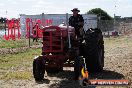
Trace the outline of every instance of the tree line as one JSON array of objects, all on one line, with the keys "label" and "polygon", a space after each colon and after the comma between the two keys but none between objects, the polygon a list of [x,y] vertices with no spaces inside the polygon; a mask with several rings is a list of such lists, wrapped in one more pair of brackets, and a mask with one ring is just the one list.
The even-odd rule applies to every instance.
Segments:
[{"label": "tree line", "polygon": [[85,14],[94,14],[98,16],[99,18],[100,16],[100,20],[112,20],[113,18],[105,11],[100,8],[95,8],[90,10]]}]

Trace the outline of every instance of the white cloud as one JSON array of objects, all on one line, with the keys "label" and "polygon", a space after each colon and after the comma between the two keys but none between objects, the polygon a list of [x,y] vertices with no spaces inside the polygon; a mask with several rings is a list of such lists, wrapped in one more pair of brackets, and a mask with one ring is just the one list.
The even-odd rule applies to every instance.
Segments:
[{"label": "white cloud", "polygon": [[6,5],[4,3],[0,3],[0,7]]},{"label": "white cloud", "polygon": [[15,1],[12,1],[12,4],[17,5],[15,4],[19,4]]},{"label": "white cloud", "polygon": [[48,6],[50,5],[51,7],[52,3],[43,1],[44,0],[40,0],[35,3],[33,4],[36,4],[31,7],[35,8],[33,7],[38,8],[39,8],[43,7]]},{"label": "white cloud", "polygon": [[[17,17],[19,13],[20,14],[39,14],[43,12],[48,14],[48,13],[52,14],[61,13],[71,13],[71,11],[70,10],[76,7],[80,9],[82,11],[79,13],[85,13],[89,10],[93,8],[101,8],[107,12],[109,13],[112,17],[115,12],[117,15],[126,16],[131,16],[132,14],[132,10],[131,12],[132,6],[132,0],[124,0],[126,1],[122,0],[2,0],[0,4],[0,14],[1,12],[0,16],[4,16],[5,14],[6,9],[8,12],[8,16],[13,17]],[[115,9],[115,5],[117,6]]]},{"label": "white cloud", "polygon": [[39,0],[18,0],[21,2],[37,2]]}]

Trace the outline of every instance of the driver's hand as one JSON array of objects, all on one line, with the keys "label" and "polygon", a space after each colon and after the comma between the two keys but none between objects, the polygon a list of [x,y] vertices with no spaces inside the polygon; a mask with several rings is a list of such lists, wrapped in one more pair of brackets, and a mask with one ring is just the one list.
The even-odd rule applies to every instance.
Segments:
[{"label": "driver's hand", "polygon": [[78,25],[80,26],[84,26],[84,22],[79,22]]}]

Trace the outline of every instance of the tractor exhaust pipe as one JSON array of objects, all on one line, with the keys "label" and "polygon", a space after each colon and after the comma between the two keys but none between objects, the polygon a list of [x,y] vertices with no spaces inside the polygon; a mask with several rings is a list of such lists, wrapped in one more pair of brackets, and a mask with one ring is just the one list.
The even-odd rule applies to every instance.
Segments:
[{"label": "tractor exhaust pipe", "polygon": [[70,49],[71,47],[71,43],[70,39],[69,26],[68,17],[68,13],[66,13],[66,21],[68,33],[68,43]]}]

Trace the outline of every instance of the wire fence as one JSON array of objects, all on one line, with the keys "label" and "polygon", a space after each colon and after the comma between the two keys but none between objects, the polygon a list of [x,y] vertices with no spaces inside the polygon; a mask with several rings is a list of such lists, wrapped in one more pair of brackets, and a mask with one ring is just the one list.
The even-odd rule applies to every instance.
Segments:
[{"label": "wire fence", "polygon": [[113,20],[102,20],[98,22],[98,29],[99,27],[102,31],[104,36],[115,36],[124,35],[128,35],[132,33],[132,20],[115,20],[117,21]]}]

